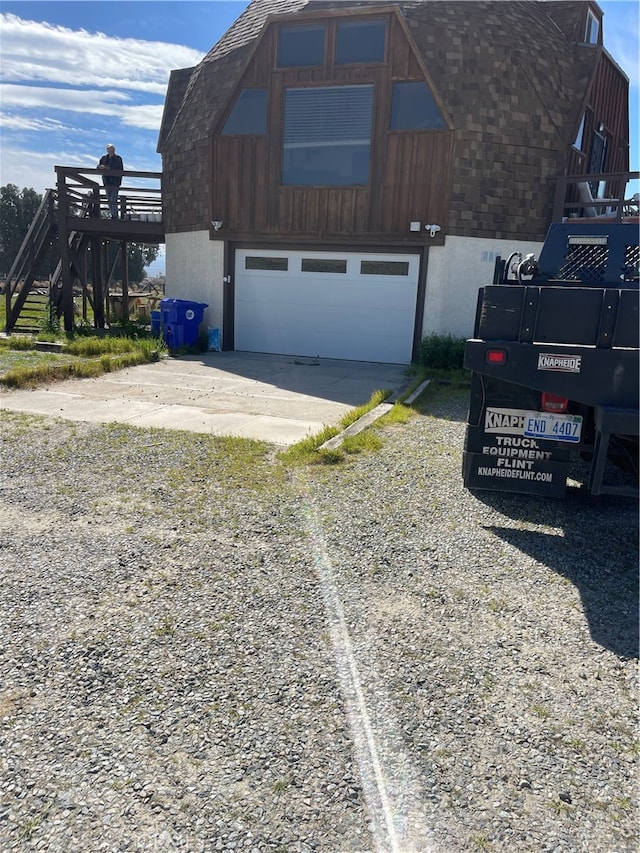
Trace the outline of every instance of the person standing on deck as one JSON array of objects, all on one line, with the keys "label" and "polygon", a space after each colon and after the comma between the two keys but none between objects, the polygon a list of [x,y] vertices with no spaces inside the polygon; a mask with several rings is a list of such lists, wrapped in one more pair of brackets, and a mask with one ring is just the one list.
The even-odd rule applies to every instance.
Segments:
[{"label": "person standing on deck", "polygon": [[[117,203],[119,190],[122,180],[122,176],[114,175],[104,175],[102,179],[105,189],[110,214],[112,219],[118,219],[118,207]],[[101,157],[97,167],[98,169],[102,169],[122,171],[124,167],[122,158],[116,154],[116,150],[114,145],[110,143],[106,147],[106,154]]]}]

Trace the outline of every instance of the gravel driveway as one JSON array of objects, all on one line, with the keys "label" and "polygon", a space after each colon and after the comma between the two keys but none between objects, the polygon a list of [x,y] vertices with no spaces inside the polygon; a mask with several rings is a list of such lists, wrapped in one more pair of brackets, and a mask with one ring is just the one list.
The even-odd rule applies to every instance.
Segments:
[{"label": "gravel driveway", "polygon": [[279,463],[273,448],[184,433],[50,421],[12,414],[3,415],[0,492],[0,850],[4,851],[269,851],[281,853],[520,851],[615,853],[638,850],[637,772],[638,530],[636,503],[571,496],[563,502],[504,495],[477,497],[462,489],[460,471],[466,397],[441,390],[430,397],[427,413],[383,431],[382,450],[353,457],[346,465],[291,471]]}]

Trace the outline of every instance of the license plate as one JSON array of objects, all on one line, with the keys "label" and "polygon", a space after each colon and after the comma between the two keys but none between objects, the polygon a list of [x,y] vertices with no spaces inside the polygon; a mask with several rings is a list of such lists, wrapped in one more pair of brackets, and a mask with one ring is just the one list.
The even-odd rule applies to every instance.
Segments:
[{"label": "license plate", "polygon": [[524,436],[532,438],[545,439],[578,443],[581,437],[582,417],[577,415],[566,415],[543,412],[527,412],[525,415]]}]

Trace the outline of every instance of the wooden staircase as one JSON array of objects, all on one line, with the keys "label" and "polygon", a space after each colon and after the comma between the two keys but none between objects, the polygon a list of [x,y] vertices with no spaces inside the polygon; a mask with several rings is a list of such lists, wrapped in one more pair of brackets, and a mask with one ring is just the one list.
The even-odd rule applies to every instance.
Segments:
[{"label": "wooden staircase", "polygon": [[85,321],[87,303],[92,307],[94,327],[102,329],[109,318],[109,286],[119,258],[123,269],[122,291],[124,302],[128,297],[127,246],[132,243],[163,243],[165,239],[161,213],[162,198],[161,173],[126,171],[117,174],[136,183],[120,186],[120,217],[115,220],[106,217],[106,205],[98,179],[103,176],[99,170],[56,166],[57,188],[47,190],[0,292],[6,300],[6,333],[20,332],[33,334],[39,332],[47,319],[63,318],[65,331],[73,332],[75,311],[74,294],[83,293],[82,310]]},{"label": "wooden staircase", "polygon": [[[56,219],[56,190],[48,189],[45,194],[7,277],[3,290],[6,302],[6,317],[5,332],[10,333],[14,332],[35,334],[42,330],[42,324],[46,316],[45,305],[50,315],[59,317],[62,309],[62,264],[60,258],[58,229]],[[68,232],[68,248],[71,266],[82,251],[85,236],[76,232]]]}]

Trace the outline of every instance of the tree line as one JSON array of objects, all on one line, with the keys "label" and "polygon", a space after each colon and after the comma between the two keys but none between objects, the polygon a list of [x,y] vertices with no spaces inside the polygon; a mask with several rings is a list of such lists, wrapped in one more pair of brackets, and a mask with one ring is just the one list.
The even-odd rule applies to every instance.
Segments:
[{"label": "tree line", "polygon": [[[9,272],[35,215],[44,197],[32,188],[19,189],[14,183],[0,187],[0,276],[6,276]],[[130,283],[137,284],[146,278],[145,268],[155,261],[159,253],[158,245],[133,243],[128,245],[128,279]],[[115,271],[116,278],[120,277],[119,261]]]}]

